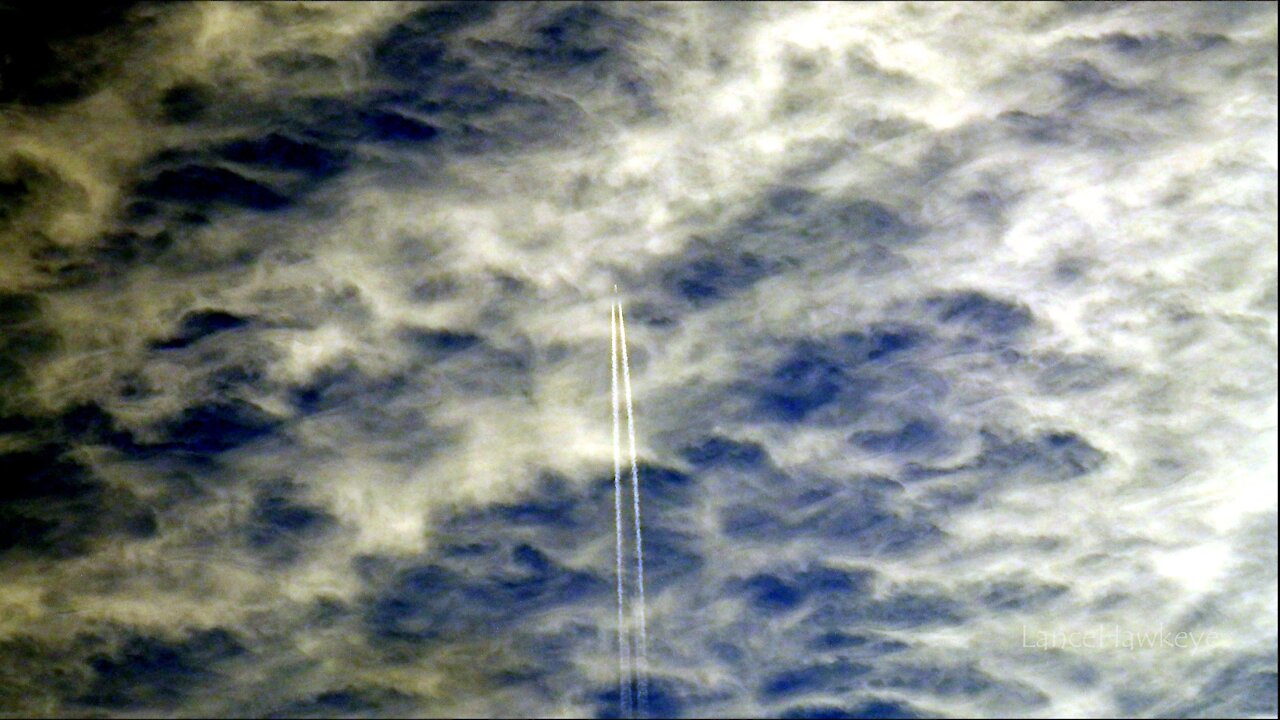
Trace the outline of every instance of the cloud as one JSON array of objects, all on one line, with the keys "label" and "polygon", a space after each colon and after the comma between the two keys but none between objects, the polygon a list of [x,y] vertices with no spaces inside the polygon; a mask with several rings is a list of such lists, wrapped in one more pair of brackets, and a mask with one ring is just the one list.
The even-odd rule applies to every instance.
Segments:
[{"label": "cloud", "polygon": [[[1054,6],[770,5],[206,4],[116,7],[66,18],[5,9],[7,60],[0,70],[0,461],[7,470],[0,509],[0,709],[21,714],[616,714],[605,317],[617,283],[627,307],[645,513],[653,711],[683,715],[1189,715],[1275,712],[1276,20],[1262,5]],[[1023,627],[1070,631],[1104,624],[1142,632],[1157,624],[1218,634],[1205,652],[1030,651],[1019,643]]]}]

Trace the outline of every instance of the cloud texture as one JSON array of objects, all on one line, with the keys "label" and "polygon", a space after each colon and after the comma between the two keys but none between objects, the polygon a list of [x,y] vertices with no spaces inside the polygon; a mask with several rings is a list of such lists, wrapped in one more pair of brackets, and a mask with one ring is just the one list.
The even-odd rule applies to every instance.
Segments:
[{"label": "cloud texture", "polygon": [[[0,8],[0,408],[0,715],[617,715],[607,310],[616,283],[627,307],[645,504],[652,714],[702,716],[1231,716],[1276,714],[1277,15],[1274,4],[195,4],[116,6],[79,16]],[[1038,637],[1097,630],[1214,634],[1201,648],[1035,647]]]}]

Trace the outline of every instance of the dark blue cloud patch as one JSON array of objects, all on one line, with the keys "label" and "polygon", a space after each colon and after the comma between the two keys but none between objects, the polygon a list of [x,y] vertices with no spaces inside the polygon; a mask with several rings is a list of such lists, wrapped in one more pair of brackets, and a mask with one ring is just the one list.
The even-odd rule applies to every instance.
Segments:
[{"label": "dark blue cloud patch", "polygon": [[141,450],[132,433],[120,427],[114,416],[107,412],[99,403],[89,402],[70,406],[57,417],[57,433],[69,443],[89,445],[104,445],[127,453]]},{"label": "dark blue cloud patch", "polygon": [[213,93],[209,87],[201,83],[191,82],[182,82],[169,87],[161,95],[159,101],[161,115],[166,122],[173,124],[187,124],[198,120],[204,116],[213,100]]},{"label": "dark blue cloud patch", "polygon": [[96,655],[87,662],[93,673],[93,680],[87,691],[77,699],[77,704],[91,708],[160,711],[173,707],[194,692],[217,679],[219,667],[245,652],[244,648],[230,632],[222,629],[192,632],[181,640],[173,641],[155,637],[138,635],[129,638],[113,653]]},{"label": "dark blue cloud patch", "polygon": [[408,374],[421,373],[428,369],[453,391],[472,396],[505,396],[531,393],[531,377],[537,370],[535,357],[528,338],[518,337],[500,345],[478,334],[442,328],[419,328],[407,327],[398,332],[399,339],[408,345],[412,355]]},{"label": "dark blue cloud patch", "polygon": [[381,705],[376,701],[366,696],[364,692],[349,690],[335,690],[320,693],[308,699],[293,701],[278,709],[267,713],[265,717],[274,718],[356,716],[367,715],[380,709]]},{"label": "dark blue cloud patch", "polygon": [[1121,86],[1118,80],[1108,76],[1093,64],[1086,62],[1079,62],[1061,70],[1057,74],[1058,79],[1066,93],[1067,99],[1064,104],[1066,110],[1079,110],[1098,103],[1104,103],[1131,99],[1139,95],[1137,91]]},{"label": "dark blue cloud patch", "polygon": [[428,85],[440,81],[450,69],[456,69],[456,64],[446,61],[448,37],[459,30],[492,18],[497,8],[493,3],[452,2],[425,7],[394,26],[374,48],[373,57],[378,68],[389,77],[410,85]]},{"label": "dark blue cloud patch", "polygon": [[496,629],[534,631],[529,625],[541,612],[603,596],[609,587],[607,582],[586,572],[566,568],[532,546],[521,544],[510,549],[507,562],[470,563],[470,567],[451,568],[440,564],[425,565],[400,571],[384,590],[378,592],[368,608],[366,619],[370,631],[377,636],[392,639],[457,639],[482,630],[488,632]]},{"label": "dark blue cloud patch", "polygon": [[[689,511],[696,503],[704,489],[695,476],[653,464],[641,464],[638,469],[640,478],[646,586],[655,594],[672,585],[695,576],[702,571],[706,562],[698,533],[690,525]],[[624,503],[631,503],[630,493],[624,484]],[[630,522],[630,507],[624,514],[624,521]]]},{"label": "dark blue cloud patch", "polygon": [[[104,262],[129,263],[156,261],[192,228],[207,225],[221,213],[241,211],[272,213],[295,205],[318,187],[341,174],[350,162],[351,152],[341,143],[313,132],[313,125],[324,118],[316,111],[280,113],[248,103],[241,113],[256,117],[265,130],[235,139],[161,150],[139,167],[133,194],[121,219],[127,224],[104,243],[100,253]],[[204,114],[210,93],[195,86],[177,86],[164,96],[172,106],[165,110],[175,121],[190,122]],[[316,105],[349,108],[345,101],[316,101]],[[305,109],[307,100],[291,102]]]},{"label": "dark blue cloud patch", "polygon": [[598,97],[625,116],[650,117],[659,112],[645,72],[639,69],[631,56],[631,49],[643,33],[642,7],[580,3],[552,6],[543,6],[531,14],[527,24],[528,31],[517,36],[509,35],[500,40],[471,45],[470,50],[486,56],[487,61],[518,67],[524,72],[539,77],[541,86],[555,89],[555,94]]},{"label": "dark blue cloud patch", "polygon": [[586,500],[576,495],[566,480],[555,476],[544,477],[535,492],[525,500],[508,504],[502,504],[480,513],[474,518],[458,518],[453,523],[457,525],[481,528],[491,523],[501,526],[524,527],[545,531],[558,530],[569,532],[598,531],[602,525],[598,517],[591,511],[603,501],[603,492],[592,492],[593,501]]},{"label": "dark blue cloud patch", "polygon": [[152,178],[140,184],[137,191],[143,198],[180,204],[186,206],[201,207],[211,205],[227,205],[251,210],[268,211],[278,210],[290,204],[290,199],[266,185],[224,167],[192,164],[162,170]]},{"label": "dark blue cloud patch", "polygon": [[947,381],[928,367],[928,357],[936,350],[937,341],[921,328],[891,325],[879,325],[829,338],[799,340],[791,344],[771,366],[761,371],[762,378],[745,389],[755,396],[756,411],[765,418],[786,423],[852,424],[867,416],[869,411],[878,406],[881,414],[889,410],[918,418],[944,399],[950,391]]},{"label": "dark blue cloud patch", "polygon": [[454,34],[460,29],[489,20],[497,9],[482,3],[457,3],[422,9],[391,29],[372,51],[373,63],[387,78],[399,84],[402,89],[371,100],[369,104],[356,110],[355,120],[367,138],[384,141],[421,142],[448,137],[454,150],[475,152],[510,147],[552,136],[565,126],[567,107],[557,107],[524,91],[498,85],[500,77],[474,67],[474,55],[493,57],[510,56],[513,48],[499,43],[480,44],[470,40],[468,52],[459,52]]},{"label": "dark blue cloud patch", "polygon": [[867,331],[845,333],[839,337],[840,348],[856,361],[872,363],[890,360],[899,354],[919,347],[927,341],[928,337],[923,330],[906,326],[875,326]]},{"label": "dark blue cloud patch", "polygon": [[847,706],[824,704],[798,705],[784,709],[778,716],[786,720],[833,720],[845,718],[873,720],[907,720],[932,716],[903,701],[880,699],[869,699],[854,705]]},{"label": "dark blue cloud patch", "polygon": [[185,315],[176,334],[164,340],[152,344],[153,349],[168,350],[184,349],[205,338],[224,332],[241,328],[249,324],[249,319],[223,310],[203,310],[189,313]]},{"label": "dark blue cloud patch", "polygon": [[731,537],[740,538],[769,539],[787,535],[784,520],[780,515],[747,503],[729,505],[721,514],[722,530]]},{"label": "dark blue cloud patch", "polygon": [[294,204],[324,182],[338,176],[348,166],[350,153],[339,144],[310,135],[306,115],[302,119],[269,119],[272,126],[301,126],[297,131],[278,129],[254,136],[202,146],[166,150],[159,153],[141,169],[143,177],[135,188],[134,221],[147,221],[179,226],[206,223],[211,214],[226,209],[265,212],[279,211]]},{"label": "dark blue cloud patch", "polygon": [[746,216],[735,231],[763,238],[785,238],[801,244],[844,244],[854,253],[877,247],[887,248],[909,242],[919,234],[919,230],[898,211],[888,205],[868,198],[825,196],[803,188],[784,185],[769,191],[764,198],[759,209]]},{"label": "dark blue cloud patch", "polygon": [[645,564],[645,575],[646,585],[651,595],[655,595],[664,589],[681,581],[693,579],[703,570],[707,562],[704,554],[700,553],[699,536],[687,528],[680,527],[677,522],[654,522],[655,513],[649,512],[644,530]]},{"label": "dark blue cloud patch", "polygon": [[268,718],[323,718],[346,717],[397,716],[411,715],[415,702],[412,696],[383,688],[348,687],[321,692],[309,697],[291,701],[264,714]]},{"label": "dark blue cloud patch", "polygon": [[410,328],[401,332],[401,337],[408,343],[416,348],[436,356],[458,353],[473,348],[482,342],[481,336],[473,333],[444,329]]},{"label": "dark blue cloud patch", "polygon": [[[166,230],[147,232],[127,230],[105,234],[97,250],[100,262],[99,269],[105,277],[114,267],[143,264],[155,262],[174,245],[174,234]],[[159,211],[157,204],[147,201],[133,202],[125,214],[132,214],[130,220],[143,220]]]},{"label": "dark blue cloud patch", "polygon": [[1070,592],[1066,585],[1051,583],[1033,583],[1008,580],[994,582],[980,593],[979,600],[986,607],[994,611],[1009,611],[1036,610]]},{"label": "dark blue cloud patch", "polygon": [[987,428],[979,431],[978,436],[982,448],[973,460],[955,467],[932,467],[914,462],[906,464],[900,476],[904,482],[929,484],[928,492],[919,496],[920,506],[932,512],[946,512],[976,503],[985,495],[997,493],[1011,485],[1068,482],[1092,473],[1105,466],[1108,456],[1074,431],[1050,430],[1027,438],[1014,431]]},{"label": "dark blue cloud patch", "polygon": [[649,716],[657,718],[668,717],[681,717],[686,716],[686,708],[700,699],[695,693],[683,683],[679,683],[672,678],[661,676],[649,676],[648,681],[648,693],[646,699],[646,710]]},{"label": "dark blue cloud patch", "polygon": [[872,594],[859,592],[825,594],[807,617],[807,621],[817,627],[839,630],[851,627],[863,627],[905,629],[942,625],[953,625],[961,622],[971,614],[961,599],[947,595],[937,588],[927,587],[906,587],[889,592]]},{"label": "dark blue cloud patch", "polygon": [[[266,383],[265,373],[261,363],[253,358],[245,362],[232,362],[212,369],[206,376],[207,388],[220,397],[233,397],[248,390],[252,390],[264,387]],[[260,412],[256,407],[246,403],[242,403],[248,412]]]},{"label": "dark blue cloud patch", "polygon": [[[660,270],[661,282],[672,296],[698,309],[723,301],[750,288],[765,279],[812,261],[812,246],[822,246],[843,257],[853,257],[864,264],[880,266],[882,258],[893,255],[893,249],[918,237],[919,229],[891,207],[869,199],[827,197],[802,188],[782,186],[768,192],[757,207],[712,236],[698,239],[689,246],[677,261]],[[827,263],[834,261],[829,255],[820,253]]]},{"label": "dark blue cloud patch", "polygon": [[542,106],[542,102],[535,97],[516,90],[496,86],[480,72],[462,71],[439,84],[412,93],[406,92],[390,96],[387,101],[413,107],[424,112],[453,120],[463,128],[468,128],[470,123],[480,121],[501,111],[523,107],[529,110]]},{"label": "dark blue cloud patch", "polygon": [[[599,630],[592,625],[547,626],[539,619],[572,607],[605,602],[612,596],[613,482],[611,475],[580,486],[554,475],[544,475],[518,500],[446,515],[433,532],[433,551],[407,565],[395,558],[368,558],[360,564],[372,591],[362,610],[366,631],[375,637],[416,648],[424,641],[451,642],[497,631],[512,637],[517,655],[540,658],[532,664],[494,666],[495,679],[528,687],[530,692],[557,693],[562,674],[571,671],[572,648],[596,641]],[[704,565],[693,534],[676,518],[699,489],[693,477],[661,466],[640,467],[645,517],[646,585],[652,598],[668,585],[697,574]],[[564,553],[595,543],[610,550],[600,572],[568,561]],[[628,522],[631,500],[629,492],[623,499]],[[680,707],[681,696],[671,695],[671,707]]]},{"label": "dark blue cloud patch", "polygon": [[[463,579],[440,566],[422,566],[402,572],[387,589],[369,605],[366,618],[370,631],[378,636],[400,639],[428,639],[440,637],[448,628],[449,616],[457,612],[454,608],[458,603],[454,596]],[[439,619],[432,616],[445,612]],[[453,622],[458,623],[460,619],[455,617]]]},{"label": "dark blue cloud patch", "polygon": [[[576,4],[529,7],[527,21],[496,36],[466,35],[459,31],[488,22],[499,10],[486,4],[452,4],[422,9],[396,25],[373,47],[373,64],[390,83],[390,90],[368,101],[361,113],[366,126],[372,124],[382,140],[439,140],[450,153],[465,154],[520,151],[527,148],[566,142],[591,129],[580,103],[566,98],[584,94],[602,97],[612,105],[629,104],[631,114],[651,114],[657,110],[643,73],[636,71],[625,50],[637,31],[634,8]],[[517,83],[509,79],[517,75],[531,79]]]},{"label": "dark blue cloud patch", "polygon": [[277,132],[272,132],[258,138],[242,139],[224,145],[215,151],[217,156],[240,165],[268,170],[296,173],[309,180],[323,180],[340,172],[344,167],[346,158],[343,152],[313,143],[299,140]]},{"label": "dark blue cloud patch", "polygon": [[945,436],[937,422],[914,417],[895,429],[888,431],[866,431],[855,434],[852,439],[854,443],[866,450],[877,453],[890,453],[898,455],[915,455],[928,450],[940,442]]},{"label": "dark blue cloud patch", "polygon": [[[426,566],[407,571],[372,604],[368,616],[369,627],[377,635],[388,638],[415,639],[457,639],[482,630],[490,631],[496,628],[516,629],[541,611],[581,601],[591,596],[603,596],[608,583],[584,573],[571,571],[547,562],[522,563],[519,569],[483,577],[473,577],[438,566]],[[534,555],[540,562],[544,556]]]},{"label": "dark blue cloud patch", "polygon": [[669,328],[678,324],[680,315],[683,310],[683,305],[665,295],[652,300],[641,300],[630,306],[627,311],[628,322],[658,328]]},{"label": "dark blue cloud patch", "polygon": [[[612,477],[601,478],[579,488],[551,474],[540,479],[526,498],[447,518],[438,535],[445,552],[487,563],[497,562],[494,554],[528,542],[541,549],[575,547],[587,539],[613,536],[614,489]],[[655,593],[678,580],[697,574],[704,565],[696,534],[685,524],[688,509],[701,490],[694,477],[663,466],[644,464],[638,467],[641,480],[642,518],[646,566],[646,585]],[[630,543],[632,502],[628,471],[624,469],[623,503],[625,530]]]},{"label": "dark blue cloud patch", "polygon": [[684,458],[698,468],[715,467],[731,467],[747,469],[762,469],[770,465],[768,453],[759,443],[747,441],[739,441],[720,436],[711,436],[696,444],[685,448],[682,452]]},{"label": "dark blue cloud patch", "polygon": [[162,426],[163,440],[149,445],[150,449],[158,451],[174,451],[197,456],[215,456],[271,435],[279,425],[279,420],[245,401],[220,399],[187,408]]},{"label": "dark blue cloud patch", "polygon": [[1168,714],[1183,717],[1211,717],[1231,715],[1268,716],[1276,714],[1280,701],[1277,700],[1278,678],[1276,667],[1276,654],[1272,653],[1243,654],[1211,674],[1199,689],[1194,700],[1185,703],[1171,710]]},{"label": "dark blue cloud patch", "polygon": [[589,573],[570,570],[557,564],[541,551],[524,543],[513,549],[512,557],[516,572],[495,581],[491,585],[493,595],[482,589],[470,593],[474,597],[509,597],[517,608],[547,608],[563,603],[571,604],[602,595],[607,583]]},{"label": "dark blue cloud patch", "polygon": [[831,210],[831,219],[845,236],[857,243],[892,246],[909,242],[918,235],[918,231],[897,212],[885,204],[865,199],[856,199],[835,203]]},{"label": "dark blue cloud patch", "polygon": [[326,173],[314,179],[319,180],[335,175],[347,166],[361,145],[372,144],[381,147],[396,147],[414,149],[424,144],[428,145],[440,135],[442,129],[429,118],[431,114],[421,103],[416,93],[381,91],[372,94],[342,98],[328,97],[303,97],[284,100],[280,107],[264,109],[264,113],[305,143],[322,148],[331,155],[335,162],[325,166]]},{"label": "dark blue cloud patch", "polygon": [[640,478],[643,499],[646,506],[652,506],[655,512],[674,511],[687,507],[697,490],[696,478],[689,474],[670,468],[650,463],[637,464],[637,471]]},{"label": "dark blue cloud patch", "polygon": [[899,250],[921,237],[924,228],[909,217],[909,210],[866,197],[817,193],[809,189],[783,184],[767,192],[756,208],[747,212],[716,236],[715,242],[756,254],[769,275],[796,268],[822,265],[823,271],[835,266],[851,266],[868,273],[882,274],[903,264]]},{"label": "dark blue cloud patch", "polygon": [[890,480],[869,477],[852,479],[846,486],[836,486],[829,481],[797,483],[787,492],[771,492],[768,497],[756,497],[749,491],[743,502],[729,505],[721,511],[722,529],[730,538],[768,543],[800,542],[817,538],[865,553],[901,553],[918,549],[941,539],[942,534],[925,513],[908,506],[901,506],[897,499],[902,486]]},{"label": "dark blue cloud patch", "polygon": [[1047,481],[1070,480],[1092,472],[1103,465],[1107,457],[1078,434],[1068,431],[1049,431],[1030,439],[1017,438],[1006,439],[989,432],[983,434],[985,449],[979,461],[984,468],[999,471],[1019,469],[1025,471],[1029,479]]},{"label": "dark blue cloud patch", "polygon": [[858,632],[848,632],[841,630],[827,630],[818,634],[806,643],[806,649],[815,652],[838,652],[842,654],[870,657],[877,657],[903,651],[910,647],[907,643],[872,633]]},{"label": "dark blue cloud patch", "polygon": [[[653,675],[648,678],[648,694],[645,714],[634,717],[675,718],[696,716],[696,708],[708,699],[689,683],[667,676]],[[595,710],[592,717],[601,718],[615,718],[632,717],[622,714],[619,706],[618,689],[616,685],[598,689],[592,695]]]},{"label": "dark blue cloud patch", "polygon": [[750,599],[751,604],[758,610],[776,615],[797,609],[803,600],[803,592],[773,575],[764,574],[755,576],[743,582],[741,592],[745,593]]},{"label": "dark blue cloud patch", "polygon": [[531,57],[541,64],[571,69],[600,62],[618,47],[622,27],[604,7],[588,4],[575,4],[556,11],[533,31],[534,40],[526,51]]},{"label": "dark blue cloud patch", "polygon": [[[402,401],[405,394],[415,392],[413,371],[383,374],[369,374],[348,363],[339,363],[321,370],[306,382],[272,387],[287,403],[291,415],[298,419],[324,417],[341,425],[350,436],[364,443],[365,451],[376,453],[390,461],[398,463],[421,463],[457,440],[456,430],[432,422],[429,404]],[[438,363],[446,354],[423,358],[422,365]],[[281,421],[280,429],[292,427]]]},{"label": "dark blue cloud patch", "polygon": [[366,376],[353,367],[347,366],[335,366],[320,370],[309,382],[291,386],[285,389],[285,394],[294,410],[300,414],[305,415],[333,409],[355,401],[362,397],[379,391],[386,392],[394,391],[403,381],[402,377],[391,383],[380,383]]},{"label": "dark blue cloud patch", "polygon": [[[587,537],[613,536],[613,480],[601,478],[584,491],[575,491],[564,479],[544,478],[537,491],[524,501],[501,505],[452,520],[447,529],[459,538],[457,543],[449,542],[446,547],[467,557],[490,556],[485,562],[493,561],[492,553],[522,538],[535,538],[541,549],[551,553],[570,553]],[[698,538],[682,522],[687,505],[698,490],[690,477],[674,470],[646,465],[640,468],[645,550],[645,582],[652,594],[701,570],[704,561],[698,549]],[[623,518],[628,543],[631,536],[631,495],[626,483],[623,487]]]},{"label": "dark blue cloud patch", "polygon": [[251,137],[206,148],[210,161],[230,163],[255,173],[268,174],[292,195],[301,196],[325,182],[342,174],[357,158],[360,145],[371,144],[386,147],[408,147],[430,142],[439,134],[439,129],[414,109],[413,97],[402,93],[378,92],[346,97],[325,97],[309,96],[282,98],[271,104],[253,109],[272,130],[259,137]]},{"label": "dark blue cloud patch", "polygon": [[838,659],[830,661],[810,664],[789,669],[766,676],[762,681],[759,690],[760,699],[772,701],[814,693],[848,694],[862,687],[865,677],[874,669],[867,663]]},{"label": "dark blue cloud patch", "polygon": [[769,418],[779,421],[796,423],[805,421],[817,411],[841,400],[857,381],[856,377],[847,372],[840,361],[824,352],[824,348],[808,342],[801,342],[771,371],[760,398],[760,411]]},{"label": "dark blue cloud patch", "polygon": [[532,96],[504,90],[497,94],[505,99],[501,105],[481,116],[451,119],[452,109],[445,113],[445,120],[451,120],[454,127],[444,126],[446,130],[451,130],[449,149],[461,155],[474,155],[490,153],[513,153],[566,143],[588,132],[588,116],[579,105],[561,100]]},{"label": "dark blue cloud patch", "polygon": [[1161,33],[1139,35],[1123,32],[1115,32],[1103,36],[1097,41],[1114,52],[1123,56],[1145,60],[1157,59],[1175,53],[1198,53],[1218,49],[1229,44],[1230,40],[1226,36],[1215,33],[1194,33],[1184,36]]},{"label": "dark blue cloud patch", "polygon": [[277,482],[268,484],[259,490],[245,533],[246,539],[253,551],[269,561],[281,563],[292,562],[304,554],[308,546],[317,542],[336,527],[336,518],[320,507],[300,501],[297,497],[299,489],[293,483]]},{"label": "dark blue cloud patch", "polygon": [[434,139],[441,133],[439,128],[421,120],[410,117],[404,114],[386,110],[374,110],[362,113],[361,118],[371,138],[380,141],[410,143],[423,143]]},{"label": "dark blue cloud patch", "polygon": [[1048,115],[1031,113],[1018,110],[1001,112],[997,117],[997,122],[1012,135],[1038,144],[1062,144],[1073,138],[1077,133],[1076,127],[1068,120]]},{"label": "dark blue cloud patch", "polygon": [[752,219],[762,221],[768,218],[792,218],[812,213],[822,202],[822,196],[812,191],[801,187],[789,186],[781,186],[769,190],[763,200],[763,213]]},{"label": "dark blue cloud patch", "polygon": [[722,252],[690,258],[686,255],[682,261],[670,270],[666,282],[679,297],[698,307],[723,299],[750,286],[773,271],[763,258],[751,252],[733,252],[726,249]]},{"label": "dark blue cloud patch", "polygon": [[818,566],[788,573],[762,573],[731,583],[728,589],[731,595],[745,597],[755,610],[772,615],[781,614],[799,609],[807,601],[822,603],[834,598],[839,602],[845,602],[849,598],[839,596],[867,594],[874,574],[864,570],[850,571],[828,567]]},{"label": "dark blue cloud patch", "polygon": [[996,678],[973,663],[961,663],[948,665],[928,663],[916,663],[908,664],[894,661],[880,664],[868,681],[868,687],[877,690],[911,691],[949,697],[986,698],[1001,707],[1031,709],[1048,703],[1048,697],[1035,688],[1015,681]]},{"label": "dark blue cloud patch", "polygon": [[[559,700],[566,696],[566,689],[562,681],[576,672],[575,657],[577,650],[588,644],[598,641],[600,629],[586,618],[566,623],[563,628],[550,632],[543,631],[525,638],[521,642],[519,655],[512,658],[513,662],[491,675],[495,680],[505,686],[518,686],[542,698]],[[581,689],[580,684],[575,690]]]},{"label": "dark blue cloud patch", "polygon": [[869,621],[881,626],[903,628],[908,628],[939,624],[956,624],[966,617],[961,603],[954,599],[938,593],[918,592],[907,592],[891,596],[881,601],[868,603],[849,619]]},{"label": "dark blue cloud patch", "polygon": [[[580,542],[587,537],[600,537],[613,534],[613,478],[602,478],[583,488],[574,487],[565,479],[550,475],[540,479],[526,497],[515,502],[499,504],[485,509],[457,515],[448,519],[441,531],[445,551],[464,557],[488,556],[485,562],[492,562],[494,554],[532,539],[546,547],[566,547]],[[652,527],[646,526],[647,547],[663,542],[662,523],[655,510]],[[650,475],[642,469],[645,507],[666,494],[648,485]],[[630,494],[623,499],[630,509]],[[652,570],[661,569],[658,563]]]},{"label": "dark blue cloud patch", "polygon": [[1033,323],[1032,314],[1026,307],[1014,302],[992,297],[977,291],[960,291],[954,293],[932,297],[926,301],[926,307],[934,312],[941,322],[992,337],[1006,338],[1027,330]]}]

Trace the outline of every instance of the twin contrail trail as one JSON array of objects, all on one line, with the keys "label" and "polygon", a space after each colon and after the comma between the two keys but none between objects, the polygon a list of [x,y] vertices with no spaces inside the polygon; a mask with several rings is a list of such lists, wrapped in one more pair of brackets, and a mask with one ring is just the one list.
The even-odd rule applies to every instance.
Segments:
[{"label": "twin contrail trail", "polygon": [[[644,584],[644,563],[637,449],[624,315],[620,301],[615,301],[611,309],[611,378],[614,462],[616,552],[618,585],[619,647],[620,701],[622,713],[626,716],[632,709],[630,686],[634,675],[636,693],[634,709],[643,716],[647,703],[648,688],[647,635],[647,615]],[[623,562],[623,540],[621,450],[618,386],[619,347],[621,351],[622,381],[630,455],[636,577],[634,623],[639,632],[634,645],[634,664],[631,664],[632,644],[629,637],[633,622],[626,618],[624,580],[626,574]]]},{"label": "twin contrail trail", "polygon": [[638,704],[643,712],[647,698],[647,625],[644,576],[644,563],[640,496],[636,442],[624,314],[619,300],[617,307],[623,374],[628,437],[631,460],[631,467],[637,580],[638,644],[637,648]]},{"label": "twin contrail trail", "polygon": [[630,714],[630,650],[625,610],[623,551],[621,456],[618,381],[618,305],[614,303],[611,307],[611,388],[615,501],[615,528],[616,548],[619,680],[619,700],[622,717]]}]

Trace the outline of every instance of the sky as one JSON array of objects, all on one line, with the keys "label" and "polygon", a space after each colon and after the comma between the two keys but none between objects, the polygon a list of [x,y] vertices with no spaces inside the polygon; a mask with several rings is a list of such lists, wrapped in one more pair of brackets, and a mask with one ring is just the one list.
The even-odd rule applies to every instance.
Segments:
[{"label": "sky", "polygon": [[619,717],[609,310],[617,295],[626,312],[646,561],[649,715],[707,717],[1275,717],[1277,709],[1277,13],[1275,3],[514,3],[147,3],[86,10],[0,3],[0,716]]}]

